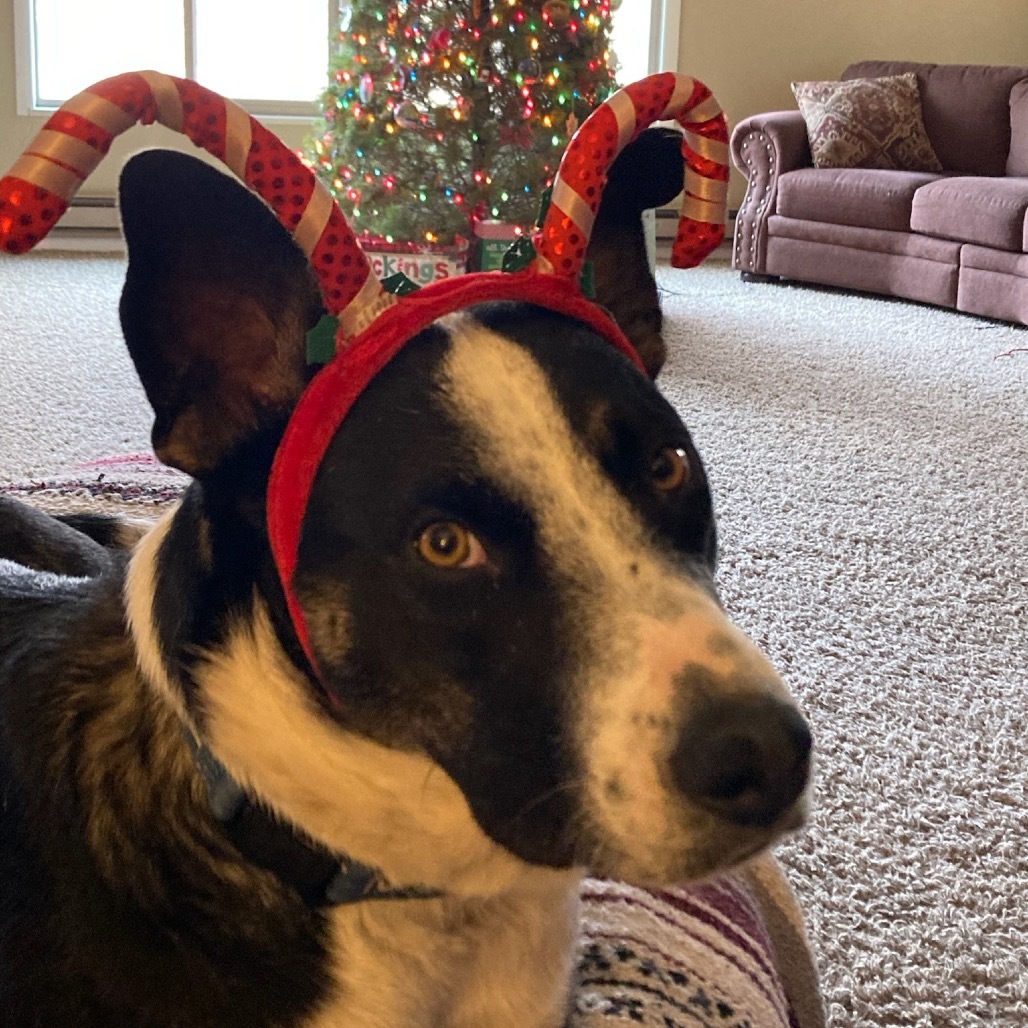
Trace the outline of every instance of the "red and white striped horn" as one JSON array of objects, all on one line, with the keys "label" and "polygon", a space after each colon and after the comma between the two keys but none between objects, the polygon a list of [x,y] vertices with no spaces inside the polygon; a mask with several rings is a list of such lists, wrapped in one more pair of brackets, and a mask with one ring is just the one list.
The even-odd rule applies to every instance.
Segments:
[{"label": "red and white striped horn", "polygon": [[551,204],[536,240],[537,270],[574,278],[579,276],[609,168],[619,152],[654,122],[675,119],[685,130],[682,149],[686,163],[685,194],[671,264],[683,268],[696,266],[723,241],[729,171],[727,122],[719,104],[703,83],[683,75],[662,72],[620,89],[590,115],[569,143],[553,186]]},{"label": "red and white striped horn", "polygon": [[348,335],[355,334],[396,299],[383,290],[332,195],[285,144],[233,102],[191,81],[145,70],[123,74],[97,83],[68,101],[53,116],[0,183],[0,249],[15,254],[29,250],[46,235],[67,208],[71,198],[107,153],[114,138],[133,126],[157,122],[186,136],[195,144],[220,160],[268,204],[307,255],[319,280],[326,307],[344,323]]}]

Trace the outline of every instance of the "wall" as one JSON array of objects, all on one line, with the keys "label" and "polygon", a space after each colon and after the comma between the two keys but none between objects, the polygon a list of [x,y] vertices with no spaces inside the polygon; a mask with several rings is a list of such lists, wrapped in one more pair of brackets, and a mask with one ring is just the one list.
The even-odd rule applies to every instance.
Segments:
[{"label": "wall", "polygon": [[[720,0],[701,4],[696,0],[683,0],[678,70],[705,81],[715,93],[733,125],[750,114],[779,109],[796,109],[789,83],[794,80],[836,78],[846,65],[862,59],[898,59],[940,63],[1028,64],[1028,0]],[[729,206],[737,207],[744,193],[744,179],[734,171]]]},{"label": "wall", "polygon": [[0,170],[0,175],[4,173],[20,152],[25,140],[23,129],[19,126],[15,117],[16,103],[14,22],[13,3],[0,4]]}]

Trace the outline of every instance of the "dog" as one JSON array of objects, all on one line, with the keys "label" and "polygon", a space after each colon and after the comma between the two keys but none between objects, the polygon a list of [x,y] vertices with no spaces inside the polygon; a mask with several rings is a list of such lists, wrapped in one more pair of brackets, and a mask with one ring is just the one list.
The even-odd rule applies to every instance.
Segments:
[{"label": "dog", "polygon": [[[228,176],[184,154],[149,150],[130,159],[120,179],[120,205],[129,258],[120,312],[126,342],[153,411],[156,454],[193,477],[179,505],[149,530],[87,517],[58,521],[7,499],[0,514],[0,1020],[15,1028],[558,1028],[568,1017],[573,987],[579,881],[588,873],[655,886],[708,876],[749,858],[804,821],[811,756],[810,731],[771,665],[725,614],[715,592],[716,527],[706,471],[686,427],[649,378],[591,329],[567,316],[517,302],[485,303],[442,319],[412,340],[370,383],[330,443],[306,509],[295,582],[319,665],[316,674],[296,636],[270,554],[264,499],[277,444],[307,380],[304,337],[323,311],[306,258],[261,202]],[[665,358],[658,321],[625,281],[653,282],[638,247],[597,255],[633,219],[607,211],[615,230],[593,238],[594,257],[621,272],[598,275],[599,296],[638,344],[651,377]],[[639,173],[625,154],[610,175]],[[604,200],[626,204],[625,181]]]}]

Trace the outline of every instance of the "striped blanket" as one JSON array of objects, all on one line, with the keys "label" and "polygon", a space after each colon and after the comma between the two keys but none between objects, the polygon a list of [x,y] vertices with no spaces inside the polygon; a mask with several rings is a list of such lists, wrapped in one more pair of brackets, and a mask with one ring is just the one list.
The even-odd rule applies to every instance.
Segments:
[{"label": "striped blanket", "polygon": [[824,1023],[815,974],[795,900],[772,858],[764,857],[743,870],[704,882],[656,893],[609,881],[587,880],[583,890],[583,927],[579,958],[579,986],[570,1028],[612,1028],[618,1024],[665,1028],[816,1028]]}]

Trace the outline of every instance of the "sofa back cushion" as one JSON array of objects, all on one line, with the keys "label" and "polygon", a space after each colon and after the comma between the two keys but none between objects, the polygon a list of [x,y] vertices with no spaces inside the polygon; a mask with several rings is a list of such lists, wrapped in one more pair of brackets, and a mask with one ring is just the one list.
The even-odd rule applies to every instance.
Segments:
[{"label": "sofa back cushion", "polygon": [[1028,176],[1028,77],[1015,84],[1011,90],[1010,103],[1011,146],[1005,174],[1012,176]]},{"label": "sofa back cushion", "polygon": [[1028,66],[944,65],[894,61],[865,61],[848,66],[841,78],[876,77],[914,72],[918,77],[925,130],[945,171],[975,175],[1003,175],[1006,171],[1011,142],[1010,99],[1013,85],[1028,76]]}]

